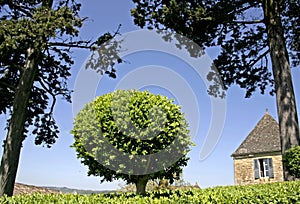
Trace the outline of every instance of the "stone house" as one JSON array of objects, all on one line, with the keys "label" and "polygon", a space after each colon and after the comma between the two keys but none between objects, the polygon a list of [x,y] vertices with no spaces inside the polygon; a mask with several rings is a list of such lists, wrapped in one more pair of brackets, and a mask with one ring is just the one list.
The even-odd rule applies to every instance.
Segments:
[{"label": "stone house", "polygon": [[259,183],[274,182],[283,181],[283,172],[279,128],[277,121],[266,111],[265,115],[261,119],[250,133],[242,143],[232,155],[234,162],[234,172],[235,184],[238,185]]}]

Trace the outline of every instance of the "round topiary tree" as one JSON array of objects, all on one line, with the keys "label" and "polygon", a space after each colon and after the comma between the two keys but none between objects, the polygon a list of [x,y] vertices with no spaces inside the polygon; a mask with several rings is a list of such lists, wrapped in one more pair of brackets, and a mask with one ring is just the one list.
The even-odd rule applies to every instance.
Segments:
[{"label": "round topiary tree", "polygon": [[106,181],[111,181],[115,179],[122,179],[128,183],[135,183],[137,194],[145,194],[145,188],[149,179],[169,179],[171,183],[180,176],[183,167],[187,165],[188,157],[186,156],[192,144],[188,129],[188,125],[178,105],[174,104],[172,100],[168,100],[165,96],[151,94],[147,91],[142,92],[135,90],[119,90],[112,93],[106,94],[97,98],[88,104],[79,112],[75,118],[72,133],[76,141],[72,145],[75,149],[78,157],[84,165],[88,166],[88,175],[101,176],[101,182]]},{"label": "round topiary tree", "polygon": [[300,178],[300,146],[295,146],[286,151],[283,156],[283,162],[284,166],[290,173],[290,174],[296,178]]}]

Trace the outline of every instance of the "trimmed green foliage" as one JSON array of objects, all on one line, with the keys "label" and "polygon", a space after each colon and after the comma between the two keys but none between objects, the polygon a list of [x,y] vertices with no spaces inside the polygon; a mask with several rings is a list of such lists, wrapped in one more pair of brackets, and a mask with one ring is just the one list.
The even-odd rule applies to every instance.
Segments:
[{"label": "trimmed green foliage", "polygon": [[46,195],[38,194],[10,197],[0,197],[0,203],[21,204],[30,203],[34,204],[43,203],[101,203],[119,204],[132,203],[149,203],[153,204],[172,203],[176,204],[191,203],[200,204],[198,203],[209,204],[227,203],[233,204],[266,203],[279,203],[283,204],[300,203],[300,181],[295,181],[291,182],[287,182],[241,186],[233,186],[209,188],[205,189],[177,190],[173,191],[169,190],[159,191],[147,194],[147,196],[141,196],[130,193],[118,193],[108,194],[86,195],[58,194]]},{"label": "trimmed green foliage", "polygon": [[295,178],[300,178],[300,146],[296,146],[286,151],[283,157],[283,162],[286,169],[287,167],[287,169],[291,175],[297,177]]},{"label": "trimmed green foliage", "polygon": [[182,171],[182,167],[186,166],[189,158],[186,156],[192,144],[184,115],[180,111],[180,107],[164,96],[151,94],[147,91],[142,92],[135,90],[119,90],[112,93],[106,94],[97,98],[93,101],[87,104],[77,115],[74,122],[74,127],[72,131],[74,135],[75,141],[72,146],[76,149],[77,155],[81,160],[84,165],[88,166],[88,175],[93,175],[102,177],[102,181],[111,181],[115,179],[123,179],[130,183],[136,184],[138,193],[145,193],[143,189],[146,185],[147,181],[151,179],[169,179],[171,183],[181,175]]}]

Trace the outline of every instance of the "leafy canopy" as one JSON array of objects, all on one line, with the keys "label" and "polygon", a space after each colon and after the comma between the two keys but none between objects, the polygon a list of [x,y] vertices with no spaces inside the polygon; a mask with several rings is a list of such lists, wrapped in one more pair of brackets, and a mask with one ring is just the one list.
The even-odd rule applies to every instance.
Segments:
[{"label": "leafy canopy", "polygon": [[29,126],[34,125],[32,132],[36,137],[35,143],[40,144],[44,143],[49,146],[54,143],[59,131],[52,114],[57,95],[59,95],[70,102],[70,92],[67,87],[67,79],[70,75],[70,68],[73,62],[69,54],[69,49],[60,49],[52,44],[60,42],[72,42],[72,39],[77,37],[83,20],[76,15],[81,5],[74,2],[61,1],[54,10],[40,6],[44,1],[1,1],[0,6],[1,13],[0,28],[0,92],[1,96],[0,103],[0,114],[12,111],[14,95],[25,66],[28,48],[38,48],[41,52],[38,61],[38,70],[35,77],[34,85],[31,90],[30,100],[27,109],[27,118],[25,126],[24,139],[26,134],[29,130]]},{"label": "leafy canopy", "polygon": [[[235,84],[246,90],[246,97],[249,97],[257,90],[263,93],[274,84],[272,75],[268,69],[270,63],[266,20],[263,11],[263,0],[248,1],[244,0],[226,1],[228,0],[200,0],[133,0],[136,6],[131,12],[135,22],[138,26],[173,31],[186,37],[192,40],[204,48],[217,46],[222,49],[213,64],[217,67],[226,89],[233,84]],[[280,8],[276,15],[280,15],[282,22],[282,26],[291,63],[295,67],[300,64],[300,1],[289,1],[280,1]],[[269,93],[273,94],[272,88]]]},{"label": "leafy canopy", "polygon": [[283,162],[285,166],[291,174],[293,176],[297,178],[300,178],[300,146],[295,146],[286,151],[284,155],[283,156]]},{"label": "leafy canopy", "polygon": [[77,156],[84,165],[88,166],[88,175],[93,175],[102,177],[102,182],[120,178],[125,180],[129,183],[136,183],[139,175],[147,175],[147,179],[163,178],[170,179],[170,183],[179,178],[183,166],[187,165],[188,158],[186,155],[190,149],[191,142],[187,123],[183,115],[180,111],[180,107],[164,96],[151,94],[147,91],[142,92],[135,90],[119,90],[112,93],[106,94],[97,98],[85,106],[77,115],[74,121],[74,127],[72,131],[74,135],[75,141],[72,146],[76,149]]},{"label": "leafy canopy", "polygon": [[[13,102],[16,90],[18,86],[27,62],[32,60],[28,58],[28,50],[31,49],[37,50],[37,70],[35,74],[34,83],[30,91],[30,100],[26,111],[27,117],[23,133],[24,140],[30,129],[35,137],[35,144],[45,144],[49,147],[55,142],[59,132],[58,127],[53,117],[54,106],[58,96],[59,96],[71,103],[71,92],[67,86],[68,77],[71,75],[70,70],[74,63],[71,54],[71,48],[77,48],[93,50],[103,42],[114,37],[108,33],[100,37],[94,42],[87,40],[83,40],[79,38],[79,31],[85,19],[78,16],[81,4],[71,0],[60,0],[55,2],[47,0],[29,0],[23,1],[17,0],[15,1],[0,1],[0,96],[0,114],[12,113]],[[109,67],[104,67],[105,72]],[[29,129],[30,125],[34,128]],[[9,124],[10,118],[7,119]]]}]

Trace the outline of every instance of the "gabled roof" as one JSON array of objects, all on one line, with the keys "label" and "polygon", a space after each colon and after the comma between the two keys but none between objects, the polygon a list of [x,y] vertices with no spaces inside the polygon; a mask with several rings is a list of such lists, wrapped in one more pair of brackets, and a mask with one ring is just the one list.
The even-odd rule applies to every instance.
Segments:
[{"label": "gabled roof", "polygon": [[276,120],[269,114],[267,109],[265,114],[250,133],[247,137],[232,155],[232,157],[240,156],[244,155],[274,152],[280,152],[281,150],[279,127],[279,126]]}]

